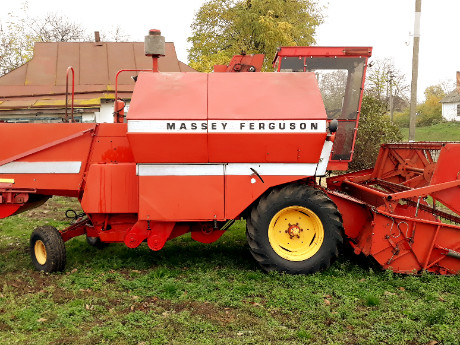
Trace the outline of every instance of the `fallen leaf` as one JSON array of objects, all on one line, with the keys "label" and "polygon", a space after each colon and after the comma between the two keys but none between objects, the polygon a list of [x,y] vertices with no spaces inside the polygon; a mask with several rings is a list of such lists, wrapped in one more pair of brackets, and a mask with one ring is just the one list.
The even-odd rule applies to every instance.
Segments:
[{"label": "fallen leaf", "polygon": [[438,344],[438,342],[434,340],[431,341],[426,344],[429,345],[434,345]]},{"label": "fallen leaf", "polygon": [[359,280],[359,282],[363,282],[367,280],[364,278],[363,278]]},{"label": "fallen leaf", "polygon": [[390,296],[395,295],[397,294],[392,292],[386,291],[384,293],[385,296]]},{"label": "fallen leaf", "polygon": [[45,318],[40,318],[36,321],[41,323],[47,321],[47,319]]},{"label": "fallen leaf", "polygon": [[242,332],[237,332],[237,336],[241,336],[245,333]]},{"label": "fallen leaf", "polygon": [[133,273],[141,273],[141,271],[137,270],[132,270]]},{"label": "fallen leaf", "polygon": [[399,290],[403,291],[407,290],[403,287],[399,287]]},{"label": "fallen leaf", "polygon": [[439,297],[439,301],[444,302],[446,301],[443,297]]},{"label": "fallen leaf", "polygon": [[71,270],[71,273],[75,273],[79,270],[76,268],[75,268]]},{"label": "fallen leaf", "polygon": [[324,300],[324,304],[328,306],[332,303],[326,298]]}]

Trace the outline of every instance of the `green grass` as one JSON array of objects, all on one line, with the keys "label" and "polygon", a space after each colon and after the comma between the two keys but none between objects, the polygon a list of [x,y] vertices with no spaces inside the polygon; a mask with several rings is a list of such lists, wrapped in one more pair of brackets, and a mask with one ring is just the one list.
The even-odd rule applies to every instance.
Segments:
[{"label": "green grass", "polygon": [[66,199],[54,198],[39,209],[0,221],[0,344],[427,344],[432,340],[444,345],[460,344],[460,276],[437,276],[429,274],[418,276],[404,276],[375,270],[361,257],[341,257],[329,270],[311,275],[264,274],[249,254],[244,232],[244,222],[238,222],[216,243],[208,245],[195,242],[188,235],[171,241],[159,252],[150,251],[145,244],[135,249],[130,249],[121,244],[113,244],[101,251],[87,245],[84,238],[75,238],[66,243],[68,261],[66,271],[58,274],[44,274],[33,271],[28,252],[28,239],[33,228],[48,222],[61,228],[68,225],[60,214],[70,205]]},{"label": "green grass", "polygon": [[[460,122],[446,122],[426,127],[416,127],[415,134],[415,141],[460,141]],[[407,141],[409,136],[409,128],[401,128],[402,133],[405,141]]]}]

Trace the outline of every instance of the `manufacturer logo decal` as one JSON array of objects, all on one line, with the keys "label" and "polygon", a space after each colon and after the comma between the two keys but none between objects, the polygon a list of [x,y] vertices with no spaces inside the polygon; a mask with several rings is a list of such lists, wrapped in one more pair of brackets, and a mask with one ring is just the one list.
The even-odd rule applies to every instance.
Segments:
[{"label": "manufacturer logo decal", "polygon": [[204,133],[208,132],[211,133],[285,133],[326,132],[326,121],[322,120],[211,120],[207,121],[179,120],[130,120],[128,123],[128,132],[133,133]]}]

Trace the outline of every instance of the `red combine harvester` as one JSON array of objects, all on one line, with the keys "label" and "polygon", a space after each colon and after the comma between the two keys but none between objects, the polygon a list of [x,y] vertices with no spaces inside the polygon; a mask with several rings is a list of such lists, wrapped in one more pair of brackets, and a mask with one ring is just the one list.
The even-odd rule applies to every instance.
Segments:
[{"label": "red combine harvester", "polygon": [[[245,218],[247,223],[247,238],[252,254],[265,271],[277,270],[292,273],[311,273],[327,268],[337,256],[344,241],[350,242],[356,252],[372,256],[385,268],[404,273],[426,270],[443,274],[457,274],[460,270],[460,208],[458,195],[460,183],[460,143],[408,143],[383,145],[375,169],[328,178],[328,189],[316,184],[316,177],[325,175],[327,170],[346,170],[352,157],[364,84],[364,77],[371,48],[341,47],[282,47],[273,60],[277,73],[259,73],[264,57],[247,55],[235,56],[229,66],[216,66],[216,73],[159,73],[156,60],[164,54],[163,37],[153,29],[146,38],[146,54],[153,57],[153,70],[139,73],[126,119],[122,100],[115,101],[114,123],[0,124],[0,219],[42,204],[53,194],[78,198],[85,213],[76,223],[61,231],[47,225],[33,230],[30,244],[32,260],[38,270],[49,272],[63,270],[66,258],[64,242],[76,236],[85,235],[91,244],[121,242],[132,249],[146,241],[150,249],[157,251],[169,240],[189,232],[194,240],[209,243],[216,241],[236,219]],[[334,95],[320,89],[321,80],[338,75],[343,78],[343,90]]]}]

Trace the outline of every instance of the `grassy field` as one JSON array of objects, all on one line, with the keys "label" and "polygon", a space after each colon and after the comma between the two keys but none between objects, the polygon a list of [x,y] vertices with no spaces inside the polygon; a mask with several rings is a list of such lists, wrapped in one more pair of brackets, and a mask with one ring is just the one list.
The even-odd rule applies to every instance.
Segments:
[{"label": "grassy field", "polygon": [[[415,133],[415,141],[460,141],[460,122],[447,122],[431,126],[425,127],[417,127]],[[402,133],[405,141],[409,140],[408,139],[409,133],[409,128],[401,128]]]},{"label": "grassy field", "polygon": [[246,244],[243,222],[238,222],[216,243],[209,245],[193,242],[189,236],[173,240],[158,252],[150,251],[145,244],[136,249],[130,249],[120,244],[113,244],[101,251],[87,245],[84,238],[75,238],[66,243],[68,260],[66,271],[60,274],[44,274],[33,271],[28,252],[28,240],[33,227],[47,223],[63,228],[68,225],[62,214],[70,202],[62,198],[53,198],[39,209],[0,221],[0,344],[369,344],[460,344],[460,276],[438,276],[427,274],[419,276],[405,276],[375,270],[361,257],[343,257],[325,272],[306,276],[263,273],[251,257]]}]

